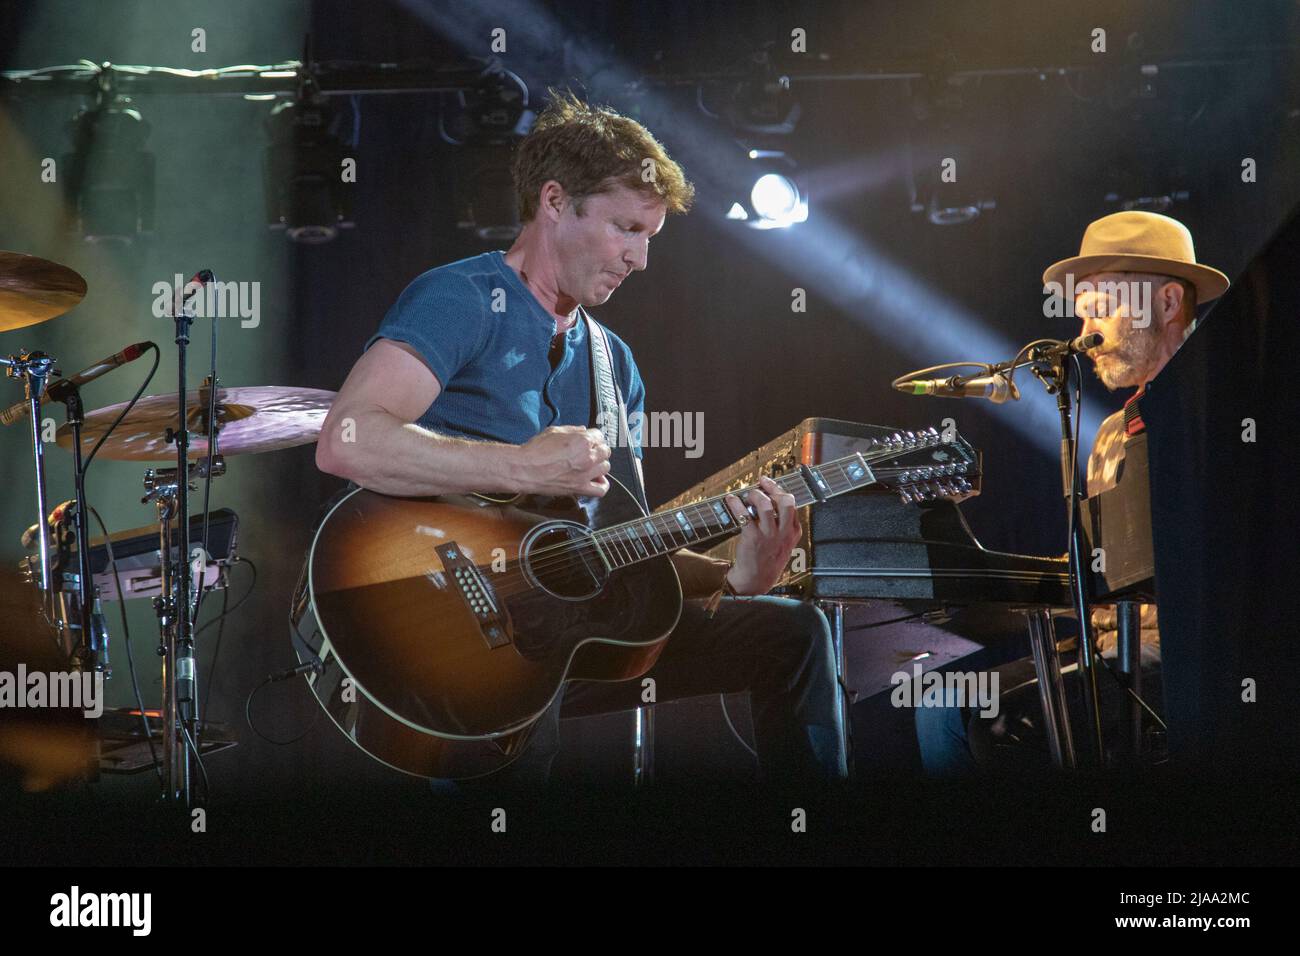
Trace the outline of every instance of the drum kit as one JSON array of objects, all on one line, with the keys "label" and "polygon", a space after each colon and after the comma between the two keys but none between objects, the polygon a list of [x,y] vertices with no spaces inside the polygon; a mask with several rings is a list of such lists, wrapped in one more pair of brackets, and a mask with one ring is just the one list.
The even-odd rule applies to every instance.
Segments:
[{"label": "drum kit", "polygon": [[[194,297],[215,279],[206,270],[193,278],[173,307],[179,371],[177,390],[83,412],[79,387],[153,350],[156,370],[159,347],[153,342],[136,343],[66,379],[45,352],[20,350],[0,358],[6,377],[23,382],[23,400],[0,412],[0,425],[14,425],[28,418],[38,520],[22,537],[30,553],[19,568],[39,593],[43,624],[66,671],[110,675],[108,630],[100,601],[151,597],[158,619],[163,693],[157,722],[163,749],[161,773],[165,800],[184,806],[196,805],[195,771],[202,773],[202,738],[194,648],[194,627],[203,593],[227,587],[229,565],[236,560],[234,512],[208,512],[210,481],[226,473],[226,457],[261,453],[315,442],[335,392],[276,386],[222,388],[216,374],[217,317],[213,317],[212,369],[198,390],[186,387],[186,357]],[[0,333],[31,327],[64,315],[83,300],[88,285],[72,268],[33,256],[0,251]],[[156,505],[156,525],[92,540],[83,478],[89,463],[95,458],[171,465],[145,469],[143,502]],[[66,419],[53,435],[56,444],[71,453],[76,497],[50,509],[46,493],[44,408],[54,402],[66,406]],[[206,481],[203,512],[191,518],[188,492]],[[152,733],[147,715],[140,713],[146,736]]]}]

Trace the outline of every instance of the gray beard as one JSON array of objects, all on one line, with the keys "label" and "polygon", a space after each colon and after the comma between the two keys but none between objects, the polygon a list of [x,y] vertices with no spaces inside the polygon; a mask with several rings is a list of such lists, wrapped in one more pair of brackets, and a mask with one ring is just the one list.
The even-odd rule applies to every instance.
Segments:
[{"label": "gray beard", "polygon": [[1115,348],[1105,348],[1100,355],[1093,355],[1095,373],[1110,392],[1120,388],[1141,386],[1146,379],[1148,370],[1153,367],[1159,343],[1154,335],[1136,331],[1126,336]]}]

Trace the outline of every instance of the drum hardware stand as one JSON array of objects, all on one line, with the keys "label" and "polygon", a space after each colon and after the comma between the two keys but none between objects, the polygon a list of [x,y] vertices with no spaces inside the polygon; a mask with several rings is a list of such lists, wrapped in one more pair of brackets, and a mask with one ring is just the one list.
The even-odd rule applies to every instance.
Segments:
[{"label": "drum hardware stand", "polygon": [[[182,687],[183,670],[186,666],[179,641],[181,622],[187,618],[194,601],[193,574],[188,575],[185,590],[181,591],[181,568],[190,568],[190,557],[173,544],[173,529],[180,518],[181,483],[174,468],[145,470],[143,503],[153,501],[158,511],[160,594],[152,600],[159,622],[159,655],[163,660],[161,718],[162,727],[172,729],[163,735],[164,779],[169,800],[183,801],[187,807],[192,805],[192,755],[185,741],[184,732],[197,745],[197,703],[192,690],[198,685],[193,674],[192,641],[189,668],[191,688]],[[210,461],[205,458],[188,466],[185,483],[206,476],[210,466],[213,477],[225,474],[224,459],[216,457]],[[184,612],[177,597],[185,593]],[[198,580],[201,587],[201,571]]]},{"label": "drum hardware stand", "polygon": [[85,672],[96,671],[107,672],[108,658],[107,633],[98,633],[96,626],[96,604],[98,598],[90,568],[90,551],[89,516],[85,493],[82,445],[82,426],[84,422],[84,411],[78,386],[69,381],[55,383],[50,388],[49,399],[64,402],[66,409],[66,420],[71,432],[74,469],[75,505],[74,526],[78,552],[77,584],[79,600],[77,617],[80,621],[81,632],[72,659],[73,669]]},{"label": "drum hardware stand", "polygon": [[39,585],[44,603],[49,607],[51,591],[51,569],[47,520],[47,506],[43,446],[41,435],[41,397],[49,374],[62,374],[53,367],[53,358],[38,351],[0,358],[0,365],[4,365],[7,377],[24,379],[31,429],[36,478],[38,543],[39,549]]},{"label": "drum hardware stand", "polygon": [[[100,591],[92,574],[88,579],[91,583],[90,591],[89,630],[85,630],[81,606],[83,570],[66,570],[70,564],[72,544],[76,539],[75,501],[68,501],[52,510],[48,524],[53,546],[52,569],[54,611],[51,623],[57,630],[59,647],[74,671],[92,670],[102,672],[106,680],[112,676],[109,652],[109,632],[102,608]],[[88,647],[94,653],[94,666],[87,666],[88,657],[82,652]],[[28,580],[35,579],[32,571],[35,561],[28,559]],[[25,544],[35,533],[34,526],[24,537]]]},{"label": "drum hardware stand", "polygon": [[[75,671],[99,671],[109,675],[107,633],[98,605],[98,596],[90,570],[88,514],[85,495],[81,435],[84,413],[78,386],[66,381],[57,382],[46,389],[48,377],[62,374],[53,364],[53,359],[41,351],[0,358],[8,377],[24,377],[36,474],[38,521],[34,528],[38,547],[38,577],[44,606],[61,635],[61,647],[69,656],[69,666]],[[74,526],[78,552],[78,568],[75,574],[64,572],[67,545],[60,536],[60,560],[56,562],[51,555],[51,534],[45,477],[42,429],[42,395],[65,404],[73,441],[75,496]],[[65,595],[67,585],[75,586],[78,596],[75,612],[70,613]]]}]

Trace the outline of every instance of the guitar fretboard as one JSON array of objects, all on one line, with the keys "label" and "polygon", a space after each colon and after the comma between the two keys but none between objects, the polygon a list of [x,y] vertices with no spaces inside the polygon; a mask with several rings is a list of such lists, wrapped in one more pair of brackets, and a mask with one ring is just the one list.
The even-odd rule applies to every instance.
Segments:
[{"label": "guitar fretboard", "polygon": [[[593,536],[612,569],[623,567],[663,554],[709,542],[738,531],[740,526],[723,500],[727,495],[736,494],[747,505],[744,495],[755,486],[748,486],[670,511],[661,512],[596,531]],[[801,507],[861,488],[877,480],[861,452],[814,466],[806,466],[773,479],[781,490],[793,495],[796,507]]]}]

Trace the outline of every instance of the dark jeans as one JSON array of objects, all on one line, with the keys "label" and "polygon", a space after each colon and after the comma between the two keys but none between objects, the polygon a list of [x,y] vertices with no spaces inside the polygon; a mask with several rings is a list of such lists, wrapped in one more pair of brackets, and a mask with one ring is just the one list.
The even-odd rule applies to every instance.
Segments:
[{"label": "dark jeans", "polygon": [[[960,777],[978,769],[1033,769],[1050,767],[1050,753],[1043,727],[1043,717],[1032,658],[1024,658],[993,669],[999,674],[1000,697],[997,716],[982,717],[976,708],[962,706],[918,707],[914,718],[923,767],[927,775],[939,777]],[[1097,673],[1097,686],[1104,741],[1109,745],[1119,739],[1122,704],[1128,697],[1104,668]],[[1086,728],[1077,666],[1062,669],[1070,715],[1071,731],[1077,753],[1087,753]],[[1159,646],[1144,644],[1141,649],[1142,699],[1158,713],[1162,711]],[[1113,652],[1104,655],[1112,670],[1118,667]]]},{"label": "dark jeans", "polygon": [[[702,601],[685,601],[680,619],[655,665],[642,678],[620,682],[571,682],[539,720],[526,752],[503,770],[471,785],[534,787],[546,784],[559,744],[560,709],[566,694],[581,701],[583,711],[606,713],[641,707],[642,680],[654,678],[656,703],[713,693],[749,691],[760,774],[766,783],[795,784],[811,781],[831,782],[847,776],[842,746],[843,730],[835,701],[835,670],[829,626],[822,612],[811,604],[790,599],[763,596],[747,599],[724,598],[712,619],[707,618]],[[434,781],[435,790],[445,789],[445,782]]]}]

